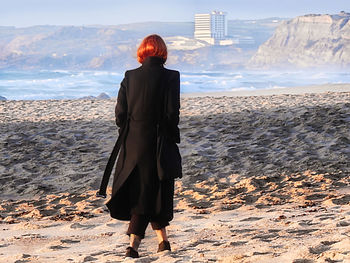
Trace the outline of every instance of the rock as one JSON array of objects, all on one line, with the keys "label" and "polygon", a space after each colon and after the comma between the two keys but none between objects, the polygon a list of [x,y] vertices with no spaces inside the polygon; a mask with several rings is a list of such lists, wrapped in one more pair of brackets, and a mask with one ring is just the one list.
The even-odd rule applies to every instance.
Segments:
[{"label": "rock", "polygon": [[99,100],[106,99],[110,99],[110,96],[105,93],[102,93],[97,96],[98,97],[93,96],[89,95],[91,96],[85,96],[78,99],[94,100],[98,99]]},{"label": "rock", "polygon": [[282,22],[271,38],[260,46],[258,50],[248,63],[248,67],[253,68],[303,68],[313,68],[328,67],[343,68],[350,67],[350,13],[342,12],[337,15],[308,15],[297,17],[291,20]]},{"label": "rock", "polygon": [[0,101],[2,100],[6,100],[8,99],[2,96],[0,96]]},{"label": "rock", "polygon": [[103,93],[99,94],[96,98],[97,99],[110,99],[110,96],[105,93]]}]

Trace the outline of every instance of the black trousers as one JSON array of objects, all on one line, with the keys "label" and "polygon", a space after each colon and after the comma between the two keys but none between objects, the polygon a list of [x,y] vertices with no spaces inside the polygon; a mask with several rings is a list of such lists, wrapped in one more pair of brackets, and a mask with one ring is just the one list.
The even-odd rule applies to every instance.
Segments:
[{"label": "black trousers", "polygon": [[149,223],[151,223],[152,229],[155,230],[159,230],[169,225],[169,221],[160,221],[162,220],[151,221],[149,217],[144,215],[132,215],[131,218],[127,232],[128,235],[133,234],[138,236],[142,239],[144,238],[146,229]]}]

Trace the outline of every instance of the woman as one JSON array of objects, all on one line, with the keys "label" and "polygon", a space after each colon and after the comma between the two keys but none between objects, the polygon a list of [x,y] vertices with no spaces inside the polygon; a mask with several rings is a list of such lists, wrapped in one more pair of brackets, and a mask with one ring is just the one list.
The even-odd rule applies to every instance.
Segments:
[{"label": "woman", "polygon": [[[179,72],[167,69],[163,66],[167,58],[167,48],[162,38],[157,35],[150,35],[143,40],[137,51],[138,61],[142,64],[139,68],[127,71],[120,87],[115,112],[117,126],[124,130],[126,134],[117,162],[113,183],[112,196],[107,205],[113,218],[130,221],[127,233],[130,238],[130,245],[127,249],[126,256],[135,258],[139,257],[138,252],[139,245],[144,236],[147,226],[150,222],[158,237],[158,251],[171,250],[166,231],[166,227],[173,218],[173,208],[174,178],[160,181],[157,172],[156,152],[157,138],[157,124],[166,107],[165,121],[166,134],[173,142],[180,143],[180,134],[178,129],[180,101],[180,79]],[[165,95],[162,91],[167,91]],[[165,106],[165,97],[167,102]]]}]

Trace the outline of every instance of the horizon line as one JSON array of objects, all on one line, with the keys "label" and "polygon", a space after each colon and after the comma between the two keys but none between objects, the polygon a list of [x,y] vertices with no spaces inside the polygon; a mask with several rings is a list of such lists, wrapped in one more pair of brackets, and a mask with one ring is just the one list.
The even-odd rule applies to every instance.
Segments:
[{"label": "horizon line", "polygon": [[[127,23],[115,24],[64,24],[35,24],[26,26],[6,25],[0,25],[0,27],[7,27],[24,28],[40,26],[118,26],[129,25],[145,23],[174,23],[172,24],[181,23],[196,23],[193,21],[155,21],[149,20],[151,21],[143,21]],[[229,21],[254,21],[258,20],[277,19],[281,19],[285,20],[290,19],[294,19],[290,17],[267,17],[265,18],[259,18],[253,19],[255,18],[249,19],[226,19]]]}]

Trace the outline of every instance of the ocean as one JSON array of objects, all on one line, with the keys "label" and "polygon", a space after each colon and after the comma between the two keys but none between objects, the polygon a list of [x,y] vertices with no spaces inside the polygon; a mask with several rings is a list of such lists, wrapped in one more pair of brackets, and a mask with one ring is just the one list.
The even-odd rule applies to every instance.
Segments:
[{"label": "ocean", "polygon": [[[125,73],[109,71],[39,70],[41,71],[8,71],[0,70],[0,95],[10,100],[36,100],[59,99],[75,99],[87,96],[97,96],[102,93],[105,93],[111,97],[117,96],[120,83]],[[350,72],[332,72],[298,71],[289,72],[277,71],[248,71],[226,72],[206,72],[181,72],[181,93],[207,92],[226,91],[273,89],[288,87],[325,84],[332,83],[350,83]]]}]

